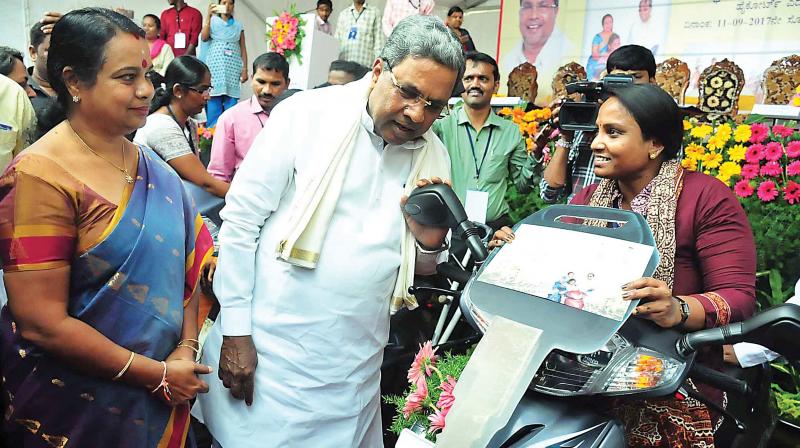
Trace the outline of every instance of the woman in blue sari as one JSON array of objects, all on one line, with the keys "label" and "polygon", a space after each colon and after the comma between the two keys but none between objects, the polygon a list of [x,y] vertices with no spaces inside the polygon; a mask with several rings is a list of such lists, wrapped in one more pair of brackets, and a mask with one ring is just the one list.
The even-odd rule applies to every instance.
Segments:
[{"label": "woman in blue sari", "polygon": [[143,31],[126,17],[106,9],[88,8],[67,13],[53,28],[47,74],[59,97],[40,123],[50,131],[14,160],[0,179],[0,250],[9,302],[0,313],[0,371],[4,418],[0,423],[0,439],[12,447],[184,447],[189,439],[188,401],[209,387],[196,375],[209,373],[211,369],[194,362],[197,351],[197,281],[202,267],[211,253],[211,239],[178,177],[150,149],[133,145],[123,137],[144,124],[154,89],[146,74],[153,67]]},{"label": "woman in blue sari", "polygon": [[592,40],[591,53],[586,66],[587,75],[590,80],[597,80],[605,69],[608,56],[612,51],[609,47],[610,40],[613,33],[613,16],[610,14],[605,14],[601,21],[603,29],[600,33],[596,34]]},{"label": "woman in blue sari", "polygon": [[207,119],[206,127],[214,127],[220,115],[226,110],[232,107],[237,103],[240,96],[240,84],[245,82],[249,77],[247,69],[247,54],[242,24],[233,17],[235,0],[219,0],[219,3],[210,5],[200,35],[203,59],[211,71],[212,87],[211,98],[208,103],[206,110]]}]

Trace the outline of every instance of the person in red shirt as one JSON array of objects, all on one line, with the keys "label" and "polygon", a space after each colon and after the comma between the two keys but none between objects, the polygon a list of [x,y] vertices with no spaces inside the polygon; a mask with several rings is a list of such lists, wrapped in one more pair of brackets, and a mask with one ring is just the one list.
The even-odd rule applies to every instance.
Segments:
[{"label": "person in red shirt", "polygon": [[165,40],[172,47],[175,58],[185,54],[194,55],[197,45],[202,26],[202,15],[200,11],[186,4],[185,0],[167,0],[172,7],[163,11],[161,15],[162,28],[160,37]]}]

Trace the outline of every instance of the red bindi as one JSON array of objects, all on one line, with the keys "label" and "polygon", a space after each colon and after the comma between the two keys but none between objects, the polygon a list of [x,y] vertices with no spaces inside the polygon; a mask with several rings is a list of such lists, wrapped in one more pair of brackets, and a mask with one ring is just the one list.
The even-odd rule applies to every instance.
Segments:
[{"label": "red bindi", "polygon": [[143,58],[141,64],[142,68],[147,68],[147,64],[148,65],[146,60],[144,59]]}]

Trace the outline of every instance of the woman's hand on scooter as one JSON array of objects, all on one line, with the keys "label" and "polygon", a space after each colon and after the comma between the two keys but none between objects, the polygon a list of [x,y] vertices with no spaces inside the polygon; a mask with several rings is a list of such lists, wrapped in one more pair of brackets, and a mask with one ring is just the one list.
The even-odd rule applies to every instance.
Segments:
[{"label": "woman's hand on scooter", "polygon": [[513,231],[509,226],[504,226],[494,233],[492,240],[489,242],[488,247],[490,250],[495,248],[500,247],[506,243],[510,243],[514,240],[515,236]]},{"label": "woman's hand on scooter", "polygon": [[622,286],[623,292],[622,296],[624,300],[629,300],[640,299],[640,304],[634,309],[633,314],[639,317],[651,320],[661,327],[666,328],[670,328],[678,325],[681,321],[681,315],[680,306],[666,282],[648,277],[644,277]]}]

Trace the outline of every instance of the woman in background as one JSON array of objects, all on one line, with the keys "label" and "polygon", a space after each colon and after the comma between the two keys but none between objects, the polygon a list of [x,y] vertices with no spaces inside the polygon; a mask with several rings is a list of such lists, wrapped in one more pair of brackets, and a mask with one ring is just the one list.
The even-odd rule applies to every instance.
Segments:
[{"label": "woman in background", "polygon": [[213,248],[210,237],[178,177],[147,147],[138,147],[123,137],[143,125],[154,89],[147,75],[152,66],[143,31],[127,17],[107,9],[87,8],[66,13],[53,27],[47,71],[58,101],[44,113],[41,125],[47,133],[12,162],[0,180],[0,251],[9,303],[0,312],[0,390],[5,417],[0,422],[0,439],[10,447],[185,447],[189,438],[189,400],[209,389],[197,374],[208,374],[212,369],[194,362],[197,353],[198,277]]},{"label": "woman in background", "polygon": [[204,59],[211,71],[211,77],[213,89],[206,110],[206,127],[214,127],[220,115],[226,110],[232,107],[237,103],[240,96],[240,84],[248,80],[247,61],[247,54],[242,23],[234,19],[235,0],[220,0],[218,5],[209,5],[208,13],[204,22],[200,37],[205,47]]},{"label": "woman in background", "polygon": [[163,76],[167,67],[174,58],[173,50],[167,42],[159,37],[161,28],[161,22],[159,18],[152,14],[146,14],[142,20],[142,28],[145,32],[145,36],[150,50],[150,54],[153,64],[153,70]]},{"label": "woman in background", "polygon": [[229,187],[228,183],[215,178],[208,173],[199,158],[197,124],[191,117],[201,112],[208,102],[211,85],[211,76],[208,68],[203,62],[192,56],[185,55],[177,58],[167,67],[166,78],[155,80],[157,88],[145,126],[138,130],[134,138],[134,142],[150,147],[184,179],[219,197],[224,197]]},{"label": "woman in background", "polygon": [[587,69],[587,75],[590,80],[597,80],[605,69],[607,58],[611,51],[609,50],[610,39],[613,33],[613,16],[610,14],[605,14],[601,20],[602,26],[602,31],[593,37],[591,49],[591,54],[587,62],[586,71]]}]

